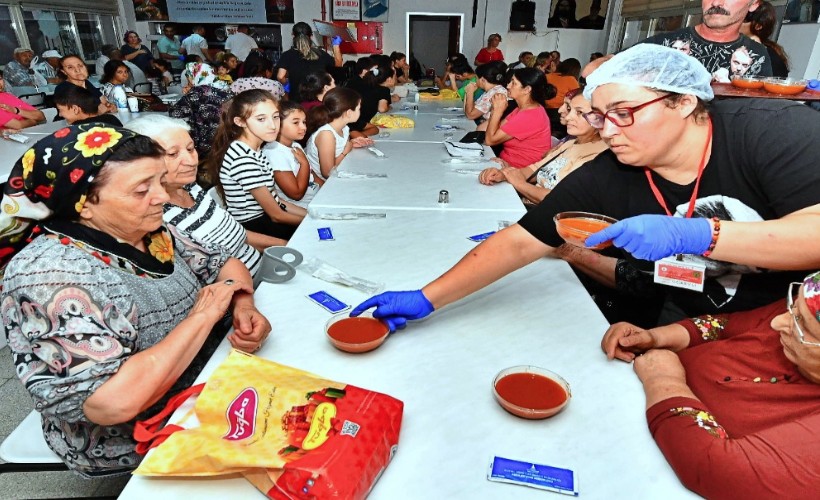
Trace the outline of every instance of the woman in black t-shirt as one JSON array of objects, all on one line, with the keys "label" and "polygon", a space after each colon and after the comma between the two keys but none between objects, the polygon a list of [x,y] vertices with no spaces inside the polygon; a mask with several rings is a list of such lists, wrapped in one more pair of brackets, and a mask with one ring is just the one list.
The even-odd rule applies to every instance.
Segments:
[{"label": "woman in black t-shirt", "polygon": [[313,31],[307,23],[301,22],[295,24],[292,30],[293,40],[292,48],[282,54],[279,60],[276,74],[276,78],[282,85],[289,83],[289,96],[294,100],[299,100],[299,89],[307,74],[314,72],[327,71],[331,68],[343,66],[343,62],[339,45],[343,41],[338,36],[333,38],[333,56],[313,45],[312,41]]},{"label": "woman in black t-shirt", "polygon": [[346,86],[358,92],[362,96],[360,118],[349,125],[351,137],[365,137],[379,134],[379,128],[369,122],[378,112],[384,113],[388,111],[392,100],[389,86],[395,86],[395,71],[388,59],[384,60],[376,59],[373,64],[361,78],[355,78],[346,82]]},{"label": "woman in black t-shirt", "polygon": [[585,116],[597,128],[610,149],[564,178],[544,201],[515,224],[488,238],[438,279],[414,292],[387,292],[365,301],[352,312],[353,316],[375,306],[374,314],[396,328],[476,291],[515,270],[545,256],[563,258],[585,274],[611,288],[618,287],[617,259],[563,243],[552,219],[557,213],[577,210],[607,215],[621,221],[587,238],[587,246],[611,240],[614,253],[628,258],[640,269],[666,257],[687,253],[693,263],[705,266],[703,293],[666,286],[667,311],[680,317],[746,310],[778,300],[790,280],[820,265],[820,169],[816,168],[815,144],[820,140],[820,123],[814,110],[789,101],[744,99],[718,101],[707,110],[706,101],[712,100],[711,76],[698,61],[671,48],[641,43],[615,56],[589,75],[585,95],[591,96],[593,111]]}]

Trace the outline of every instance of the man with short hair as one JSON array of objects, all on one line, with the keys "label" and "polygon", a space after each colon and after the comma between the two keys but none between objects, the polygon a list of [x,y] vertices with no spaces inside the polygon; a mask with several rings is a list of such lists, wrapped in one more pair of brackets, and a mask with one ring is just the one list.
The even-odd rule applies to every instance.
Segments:
[{"label": "man with short hair", "polygon": [[239,61],[243,61],[247,58],[251,51],[258,48],[256,41],[248,35],[249,29],[249,25],[239,25],[236,32],[228,37],[225,43],[225,50],[235,55]]},{"label": "man with short hair", "polygon": [[69,85],[58,88],[55,92],[53,97],[59,116],[66,120],[69,125],[77,125],[86,123],[101,122],[111,125],[118,126],[122,126],[120,120],[114,115],[101,110],[99,98],[84,88],[76,85]]},{"label": "man with short hair", "polygon": [[36,65],[35,68],[41,75],[47,79],[48,83],[56,84],[61,82],[61,80],[58,75],[62,55],[57,50],[48,50],[42,53],[43,60]]},{"label": "man with short hair", "polygon": [[5,80],[11,85],[16,87],[21,86],[34,86],[33,73],[33,68],[31,68],[31,62],[34,56],[33,50],[26,48],[19,47],[14,50],[14,59],[7,64],[4,69]]},{"label": "man with short hair", "polygon": [[534,56],[532,52],[524,51],[519,54],[518,58],[518,62],[510,65],[509,69],[519,69],[530,66],[533,60]]},{"label": "man with short hair", "polygon": [[757,9],[759,0],[702,0],[703,22],[693,27],[688,27],[672,32],[659,34],[646,39],[643,43],[652,43],[681,49],[686,46],[689,55],[699,60],[713,76],[713,81],[728,82],[733,74],[749,76],[773,76],[767,50],[763,45],[740,33],[741,26],[747,13]]},{"label": "man with short hair", "polygon": [[200,57],[203,62],[210,60],[207,54],[208,44],[204,36],[205,30],[203,26],[199,25],[193,27],[192,34],[185,38],[182,42],[180,50],[180,53],[187,55],[195,55]]},{"label": "man with short hair", "polygon": [[172,67],[172,69],[181,71],[184,67],[184,63],[181,59],[180,49],[181,45],[179,38],[175,33],[175,26],[172,24],[166,24],[163,28],[163,36],[157,43],[157,48],[161,58],[170,62]]}]

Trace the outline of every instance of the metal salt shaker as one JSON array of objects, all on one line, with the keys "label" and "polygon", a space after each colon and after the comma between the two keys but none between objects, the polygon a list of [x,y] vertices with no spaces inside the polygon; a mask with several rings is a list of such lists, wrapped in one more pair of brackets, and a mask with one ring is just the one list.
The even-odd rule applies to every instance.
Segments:
[{"label": "metal salt shaker", "polygon": [[439,193],[438,203],[441,204],[445,204],[449,203],[449,194],[447,190],[441,190]]}]

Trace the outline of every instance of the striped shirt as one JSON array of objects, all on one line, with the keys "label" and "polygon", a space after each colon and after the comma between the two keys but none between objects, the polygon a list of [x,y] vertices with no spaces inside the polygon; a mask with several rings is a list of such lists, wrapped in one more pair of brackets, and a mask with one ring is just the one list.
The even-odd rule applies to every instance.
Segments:
[{"label": "striped shirt", "polygon": [[[263,209],[251,194],[251,190],[261,187],[266,187],[273,195],[274,189],[273,171],[267,156],[260,151],[255,151],[243,142],[237,140],[232,142],[225,154],[219,176],[225,193],[225,200],[228,212],[240,223],[252,220],[265,214]],[[278,195],[273,197],[278,200]]]},{"label": "striped shirt", "polygon": [[195,203],[193,207],[185,208],[168,203],[164,206],[164,219],[166,223],[172,224],[195,240],[219,245],[245,264],[253,277],[260,266],[261,254],[254,248],[247,243],[247,235],[245,229],[228,213],[218,205],[214,199],[200,187],[195,182],[184,187],[192,196]]}]

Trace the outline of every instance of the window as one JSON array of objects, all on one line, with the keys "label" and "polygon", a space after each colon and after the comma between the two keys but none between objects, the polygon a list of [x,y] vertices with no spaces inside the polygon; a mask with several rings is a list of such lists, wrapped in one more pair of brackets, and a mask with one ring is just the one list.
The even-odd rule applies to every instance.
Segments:
[{"label": "window", "polygon": [[53,49],[64,55],[78,53],[78,49],[71,20],[70,13],[45,10],[27,10],[22,11],[26,31],[32,51],[38,56],[47,50]]},{"label": "window", "polygon": [[112,16],[83,13],[76,13],[74,14],[80,41],[82,52],[86,60],[96,60],[101,54],[101,48],[104,44],[114,42],[116,38],[114,27],[114,19]]},{"label": "window", "polygon": [[13,59],[13,50],[19,45],[17,36],[12,23],[11,15],[11,11],[9,7],[0,5],[0,64],[5,64]]}]

